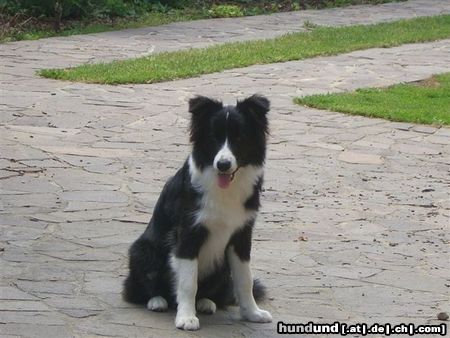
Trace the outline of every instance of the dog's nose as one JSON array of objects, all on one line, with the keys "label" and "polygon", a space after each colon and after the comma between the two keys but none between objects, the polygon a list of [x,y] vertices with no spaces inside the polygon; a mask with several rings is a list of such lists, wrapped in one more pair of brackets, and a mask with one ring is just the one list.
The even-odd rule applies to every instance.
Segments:
[{"label": "dog's nose", "polygon": [[231,161],[226,159],[222,159],[217,162],[217,167],[219,171],[224,172],[228,171],[231,167]]}]

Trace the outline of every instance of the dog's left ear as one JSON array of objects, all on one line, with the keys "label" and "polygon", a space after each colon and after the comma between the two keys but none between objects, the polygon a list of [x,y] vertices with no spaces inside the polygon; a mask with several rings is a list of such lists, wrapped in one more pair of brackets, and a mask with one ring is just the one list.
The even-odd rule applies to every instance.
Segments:
[{"label": "dog's left ear", "polygon": [[270,109],[270,102],[265,96],[255,94],[241,101],[238,101],[236,106],[238,110],[246,114],[252,115],[261,126],[266,134],[268,131],[268,126],[267,113]]}]

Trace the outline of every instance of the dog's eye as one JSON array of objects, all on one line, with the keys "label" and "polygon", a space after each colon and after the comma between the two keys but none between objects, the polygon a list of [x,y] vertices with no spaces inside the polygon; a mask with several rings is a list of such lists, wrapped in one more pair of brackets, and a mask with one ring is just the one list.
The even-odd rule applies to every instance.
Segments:
[{"label": "dog's eye", "polygon": [[224,141],[226,137],[226,131],[219,128],[215,128],[211,130],[213,139],[220,143]]},{"label": "dog's eye", "polygon": [[215,134],[215,140],[220,144],[221,144],[225,141],[226,135],[219,134]]}]

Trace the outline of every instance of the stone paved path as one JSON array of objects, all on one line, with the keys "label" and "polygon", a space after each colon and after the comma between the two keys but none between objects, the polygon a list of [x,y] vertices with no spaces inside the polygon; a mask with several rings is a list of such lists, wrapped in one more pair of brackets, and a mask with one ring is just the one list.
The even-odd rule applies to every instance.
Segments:
[{"label": "stone paved path", "polygon": [[255,235],[253,267],[256,275],[264,280],[270,291],[270,299],[264,304],[276,321],[293,322],[322,321],[435,323],[436,312],[450,310],[449,228],[450,208],[450,129],[390,122],[309,109],[291,104],[294,95],[346,90],[366,86],[383,86],[402,81],[413,81],[450,69],[450,40],[385,49],[374,49],[296,62],[251,67],[174,82],[149,85],[102,86],[54,81],[35,77],[34,69],[143,54],[152,46],[155,51],[189,47],[231,40],[268,37],[302,28],[302,20],[331,24],[384,21],[402,17],[450,12],[449,1],[411,1],[374,7],[368,6],[216,21],[208,33],[209,21],[182,23],[153,28],[1,45],[0,184],[1,191],[0,218],[0,336],[33,337],[103,336],[146,337],[276,337],[275,324],[258,325],[235,321],[236,309],[210,317],[201,316],[202,329],[197,333],[186,333],[173,329],[173,314],[154,314],[124,303],[119,295],[126,268],[126,252],[130,243],[143,231],[163,183],[183,161],[188,152],[186,100],[196,93],[224,98],[227,103],[258,91],[272,99],[270,152],[268,158],[264,204]]}]

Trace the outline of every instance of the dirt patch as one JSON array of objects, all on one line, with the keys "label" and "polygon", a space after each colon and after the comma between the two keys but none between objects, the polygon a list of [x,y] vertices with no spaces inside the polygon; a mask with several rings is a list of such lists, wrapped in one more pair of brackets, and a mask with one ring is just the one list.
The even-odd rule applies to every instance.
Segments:
[{"label": "dirt patch", "polygon": [[416,86],[432,88],[437,88],[441,86],[441,84],[435,76],[433,76],[432,77],[425,79],[411,82],[409,83]]}]

